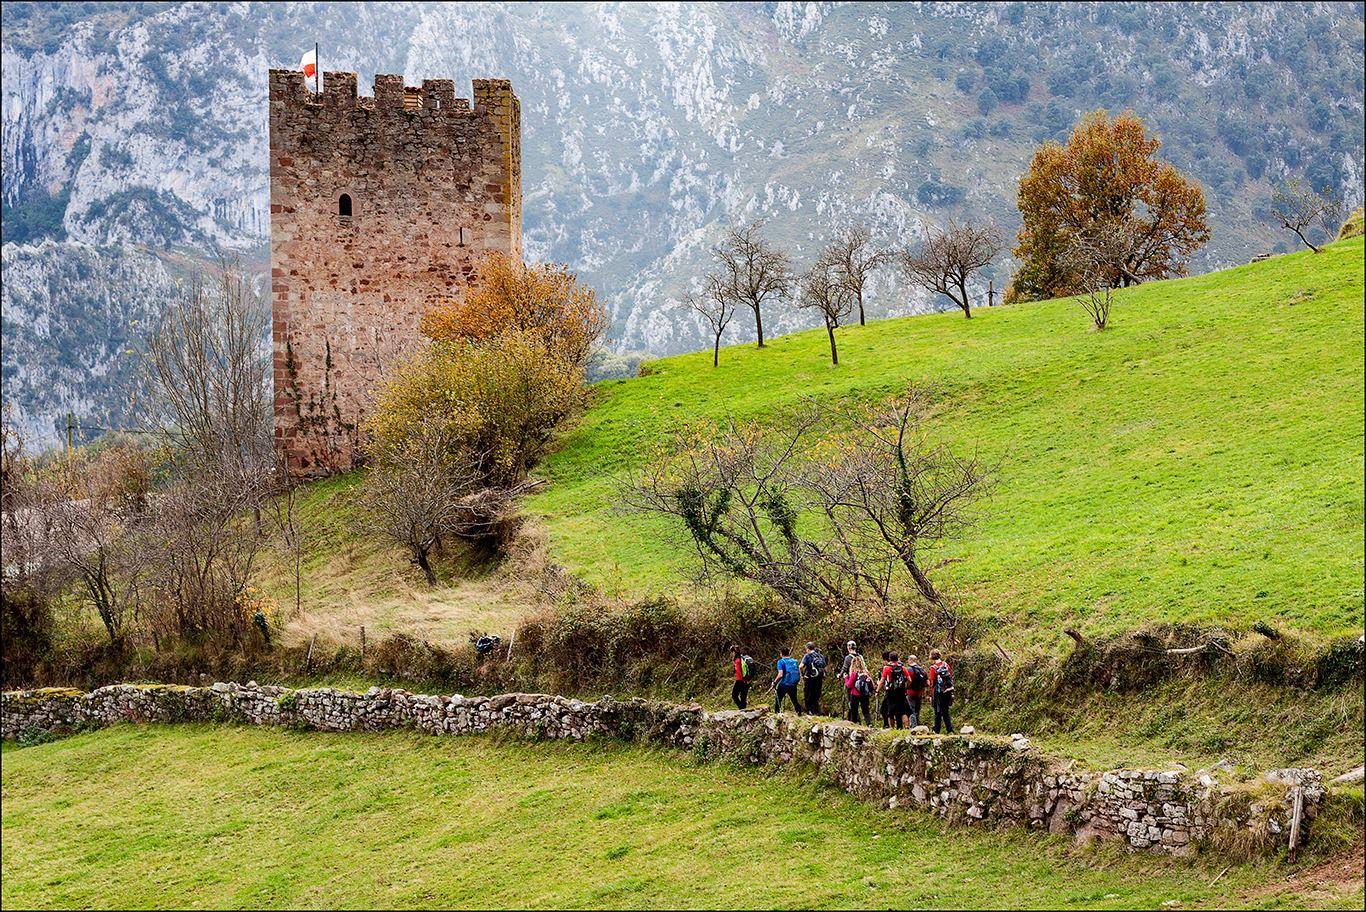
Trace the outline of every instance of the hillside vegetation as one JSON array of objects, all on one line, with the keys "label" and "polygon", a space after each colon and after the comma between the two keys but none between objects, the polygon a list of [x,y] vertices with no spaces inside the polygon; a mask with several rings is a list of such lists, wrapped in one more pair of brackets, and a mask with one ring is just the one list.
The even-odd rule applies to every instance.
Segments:
[{"label": "hillside vegetation", "polygon": [[259,908],[370,907],[746,908],[750,907],[1115,908],[1279,906],[1361,908],[1361,876],[1351,857],[1292,876],[1272,862],[1229,866],[1216,860],[1174,861],[1070,847],[1058,838],[1015,832],[951,828],[919,812],[883,811],[792,775],[770,776],[619,745],[522,744],[490,738],[450,740],[408,734],[336,735],[237,728],[127,726],[30,747],[4,746],[2,896],[5,908],[178,906]]},{"label": "hillside vegetation", "polygon": [[1361,630],[1363,613],[1363,246],[1358,239],[1184,280],[1149,283],[1120,293],[1109,329],[1090,333],[1082,310],[1069,299],[981,310],[969,321],[955,314],[910,317],[841,330],[841,365],[831,368],[823,331],[779,337],[764,351],[743,345],[723,350],[719,370],[704,352],[650,362],[642,378],[600,384],[594,405],[542,469],[550,484],[529,506],[548,531],[552,558],[607,592],[634,595],[676,592],[689,564],[684,543],[658,520],[617,510],[616,484],[675,429],[697,420],[762,418],[803,398],[875,400],[898,392],[909,382],[934,384],[941,397],[935,425],[943,440],[999,464],[999,486],[970,535],[943,548],[941,578],[1019,639],[1057,639],[1065,622],[1095,633],[1129,629],[1153,622],[1193,622],[1244,627],[1260,620],[1327,637]]}]

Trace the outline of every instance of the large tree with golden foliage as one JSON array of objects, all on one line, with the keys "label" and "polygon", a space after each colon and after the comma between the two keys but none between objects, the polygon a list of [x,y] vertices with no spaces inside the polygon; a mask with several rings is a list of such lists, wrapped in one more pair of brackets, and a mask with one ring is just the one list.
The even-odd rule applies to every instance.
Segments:
[{"label": "large tree with golden foliage", "polygon": [[1131,111],[1112,118],[1102,109],[1083,117],[1064,146],[1050,141],[1038,149],[1019,185],[1018,202],[1023,222],[1013,254],[1023,263],[1013,282],[1009,297],[1019,300],[1066,296],[1078,292],[1080,285],[1068,255],[1079,237],[1121,230],[1134,241],[1115,269],[1114,287],[1186,274],[1189,256],[1210,238],[1204,195],[1201,187],[1155,156],[1161,142],[1149,135],[1143,121]]},{"label": "large tree with golden foliage", "polygon": [[482,259],[477,268],[477,281],[461,301],[446,301],[425,313],[421,329],[429,337],[438,342],[481,341],[509,332],[530,333],[544,341],[553,354],[581,367],[585,364],[593,346],[608,328],[608,316],[592,288],[579,282],[576,274],[565,265],[550,263],[528,265],[493,252]]}]

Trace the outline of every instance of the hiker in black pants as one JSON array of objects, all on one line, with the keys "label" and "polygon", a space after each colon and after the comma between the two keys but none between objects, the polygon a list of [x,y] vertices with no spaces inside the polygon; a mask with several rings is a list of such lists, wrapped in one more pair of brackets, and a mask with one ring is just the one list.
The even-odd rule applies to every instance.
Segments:
[{"label": "hiker in black pants", "polygon": [[798,703],[797,686],[801,673],[797,660],[793,659],[789,647],[781,647],[780,656],[776,664],[776,672],[772,685],[776,693],[774,713],[781,712],[784,698],[788,698],[795,712],[800,716],[804,708]]},{"label": "hiker in black pants", "polygon": [[921,725],[920,716],[923,697],[928,686],[929,674],[919,663],[917,656],[911,655],[907,663],[907,670],[909,681],[907,693],[909,712],[908,726],[913,728]]},{"label": "hiker in black pants", "polygon": [[[879,679],[879,684],[877,690],[880,695],[879,704],[879,710],[883,729],[890,728],[890,718],[889,714],[887,696],[885,692],[882,688]],[[884,667],[891,661],[891,653],[885,649],[881,654]]]},{"label": "hiker in black pants", "polygon": [[750,662],[739,646],[734,646],[733,651],[734,681],[732,692],[732,699],[737,709],[745,709],[751,682],[751,673]]},{"label": "hiker in black pants", "polygon": [[863,724],[871,726],[869,706],[873,685],[862,656],[854,655],[849,665],[849,671],[844,680],[845,688],[849,707],[848,720],[857,724],[860,720],[861,712]]},{"label": "hiker in black pants", "polygon": [[885,694],[885,711],[884,728],[889,720],[896,729],[901,729],[909,713],[909,706],[907,702],[907,691],[909,684],[909,678],[906,668],[899,660],[899,653],[891,652],[887,663],[882,670],[878,686],[881,693]]},{"label": "hiker in black pants", "polygon": [[[842,684],[847,681],[853,661],[857,657],[861,658],[855,641],[851,640],[846,643],[846,653],[843,658],[842,664],[840,670],[839,679]],[[846,687],[846,699],[849,694]]]},{"label": "hiker in black pants", "polygon": [[954,696],[953,677],[950,667],[943,659],[940,650],[931,650],[930,656],[931,660],[928,685],[931,694],[934,713],[934,730],[936,734],[940,732],[941,720],[947,733],[952,734],[953,728],[950,711]]},{"label": "hiker in black pants", "polygon": [[820,714],[820,701],[827,661],[823,654],[816,648],[814,643],[807,642],[805,652],[800,664],[804,686],[803,700],[807,713]]}]

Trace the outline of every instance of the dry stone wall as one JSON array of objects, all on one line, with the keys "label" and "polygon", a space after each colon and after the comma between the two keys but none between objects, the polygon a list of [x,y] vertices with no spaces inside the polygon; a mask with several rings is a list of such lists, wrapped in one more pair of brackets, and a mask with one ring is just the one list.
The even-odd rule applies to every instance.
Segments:
[{"label": "dry stone wall", "polygon": [[1320,775],[1311,769],[1272,770],[1254,783],[1228,783],[1207,772],[1139,770],[1089,771],[1044,755],[1022,738],[880,732],[848,723],[775,714],[766,709],[708,712],[697,706],[605,697],[595,702],[538,694],[507,694],[491,697],[437,696],[374,688],[363,694],[331,689],[290,690],[282,687],[218,683],[211,686],[113,685],[87,693],[61,689],[9,692],[0,697],[0,734],[6,739],[32,738],[39,733],[66,733],[121,723],[226,722],[339,732],[411,729],[435,735],[469,735],[505,730],[527,737],[578,741],[607,738],[689,750],[697,756],[760,765],[810,764],[850,794],[891,807],[919,807],[967,824],[1010,824],[1088,839],[1122,840],[1132,848],[1181,855],[1208,841],[1255,851],[1285,846],[1295,803],[1301,806],[1301,843],[1325,793]]},{"label": "dry stone wall", "polygon": [[521,257],[520,104],[508,80],[474,80],[472,101],[456,97],[452,80],[428,79],[419,87],[405,87],[402,76],[376,75],[372,97],[358,97],[355,73],[327,72],[320,96],[308,92],[301,71],[270,70],[269,93],[271,264],[276,443],[294,475],[320,475],[352,468],[360,433],[381,374],[418,341],[421,316],[434,302],[462,297],[479,259],[486,251]]}]

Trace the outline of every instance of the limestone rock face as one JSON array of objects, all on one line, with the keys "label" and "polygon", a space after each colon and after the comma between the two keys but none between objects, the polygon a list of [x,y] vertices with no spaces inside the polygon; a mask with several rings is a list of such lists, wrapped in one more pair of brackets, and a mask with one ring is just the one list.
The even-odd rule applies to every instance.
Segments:
[{"label": "limestone rock face", "polygon": [[1268,770],[1256,792],[1224,787],[1207,774],[1145,770],[1079,771],[1071,763],[1041,756],[1022,734],[1008,739],[968,733],[940,738],[921,731],[893,735],[838,721],[815,722],[762,708],[708,712],[699,706],[605,697],[592,703],[556,695],[513,693],[482,697],[413,694],[403,690],[373,687],[363,694],[327,688],[295,690],[249,682],[190,687],[166,685],[111,685],[85,694],[68,688],[10,692],[0,695],[0,735],[10,740],[125,723],[222,722],[341,732],[411,729],[434,735],[471,735],[503,730],[529,738],[579,741],[608,738],[690,750],[699,758],[725,758],[757,765],[807,764],[821,769],[845,791],[889,808],[919,807],[961,823],[1012,824],[1089,839],[1124,840],[1131,848],[1180,855],[1212,837],[1238,835],[1231,843],[1265,850],[1282,845],[1297,800],[1305,833],[1325,793],[1321,775],[1310,769]]}]

